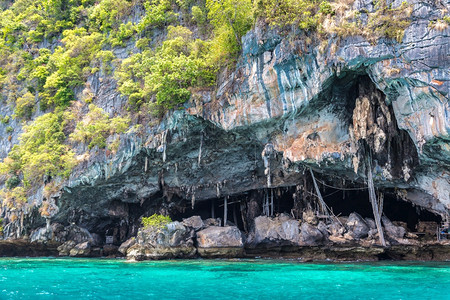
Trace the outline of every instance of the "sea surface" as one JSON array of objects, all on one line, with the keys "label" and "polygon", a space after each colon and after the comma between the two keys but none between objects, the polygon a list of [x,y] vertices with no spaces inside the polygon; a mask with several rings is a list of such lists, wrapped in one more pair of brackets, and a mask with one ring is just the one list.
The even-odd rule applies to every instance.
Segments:
[{"label": "sea surface", "polygon": [[383,262],[375,263],[303,263],[295,261],[263,260],[190,260],[152,261],[132,263],[116,259],[30,258],[0,258],[0,299],[190,299],[376,299],[450,299],[450,263]]}]

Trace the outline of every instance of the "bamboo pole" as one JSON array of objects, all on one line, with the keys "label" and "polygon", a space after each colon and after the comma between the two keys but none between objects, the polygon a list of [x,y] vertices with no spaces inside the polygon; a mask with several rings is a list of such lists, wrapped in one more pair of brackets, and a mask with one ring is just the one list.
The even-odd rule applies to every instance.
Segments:
[{"label": "bamboo pole", "polygon": [[318,197],[320,206],[321,206],[322,214],[329,216],[329,214],[327,208],[320,191],[316,181],[315,178],[314,174],[310,167],[310,173],[312,177],[314,186]]},{"label": "bamboo pole", "polygon": [[381,213],[378,209],[383,207],[379,207],[379,203],[377,203],[377,200],[374,187],[372,171],[370,162],[369,162],[367,178],[368,176],[368,183],[369,197],[372,207],[375,220],[380,239],[380,242],[384,248],[386,245],[384,234],[381,223]]}]

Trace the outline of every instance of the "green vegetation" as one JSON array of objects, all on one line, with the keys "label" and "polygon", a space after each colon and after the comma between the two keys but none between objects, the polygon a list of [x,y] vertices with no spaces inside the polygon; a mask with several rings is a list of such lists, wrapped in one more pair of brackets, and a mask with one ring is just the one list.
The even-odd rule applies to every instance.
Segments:
[{"label": "green vegetation", "polygon": [[156,51],[146,50],[141,53],[135,54],[124,60],[117,74],[119,85],[119,91],[129,96],[130,103],[133,107],[138,108],[144,103],[150,103],[151,100],[155,100],[155,104],[164,109],[170,109],[185,102],[189,99],[191,93],[189,88],[212,85],[214,83],[217,70],[214,66],[209,63],[209,56],[208,43],[201,40],[192,38],[192,32],[187,28],[180,26],[168,26],[168,38]]},{"label": "green vegetation", "polygon": [[90,149],[96,146],[100,148],[104,148],[107,146],[106,141],[107,137],[114,134],[119,134],[125,132],[128,128],[130,120],[126,118],[119,117],[111,118],[100,108],[91,103],[89,106],[89,112],[85,115],[81,121],[77,123],[75,131],[69,136],[73,141],[86,143]]},{"label": "green vegetation", "polygon": [[[255,16],[264,18],[271,26],[292,26],[307,30],[316,28],[319,24],[319,8],[323,8],[327,2],[325,1],[321,3],[313,0],[287,0],[283,1],[273,0],[256,0]],[[328,14],[330,9],[329,7],[321,10]]]},{"label": "green vegetation", "polygon": [[10,117],[6,115],[7,116],[1,117],[0,118],[0,122],[3,124],[8,124],[10,120]]},{"label": "green vegetation", "polygon": [[[241,39],[255,23],[278,27],[281,33],[296,36],[302,31],[307,32],[306,42],[325,40],[332,36],[362,35],[373,43],[381,37],[401,41],[405,28],[410,24],[411,6],[405,2],[394,8],[384,0],[376,1],[372,11],[355,11],[352,0],[154,0],[19,0],[2,2],[0,13],[0,84],[4,105],[9,105],[14,111],[12,117],[24,125],[19,144],[14,146],[7,157],[0,164],[0,183],[6,183],[1,197],[8,206],[18,207],[26,200],[26,196],[43,184],[58,178],[58,184],[69,175],[76,163],[75,152],[71,147],[75,143],[85,143],[89,149],[116,151],[120,142],[118,136],[139,122],[154,122],[169,110],[178,109],[197,92],[204,89],[213,89],[219,70],[232,70],[242,49]],[[116,78],[118,91],[127,98],[133,118],[118,115],[111,117],[94,104],[98,102],[96,86],[104,80],[109,81]],[[442,30],[448,27],[449,19],[443,12],[442,18],[430,24],[433,29]],[[0,116],[1,124],[10,124],[10,116]],[[8,126],[5,130],[12,141],[13,127]],[[89,104],[89,113],[83,114]]]},{"label": "green vegetation", "polygon": [[142,217],[142,221],[141,222],[145,229],[152,228],[160,229],[161,228],[165,227],[168,223],[172,222],[170,216],[165,216],[157,214],[153,214],[152,216],[148,217]]},{"label": "green vegetation", "polygon": [[34,122],[29,125],[24,126],[19,144],[14,146],[8,155],[0,165],[0,174],[6,176],[8,184],[7,188],[12,188],[17,189],[19,184],[19,177],[22,186],[27,188],[43,182],[44,177],[67,177],[75,163],[73,151],[63,142],[67,139],[64,133],[64,115],[61,111],[54,113],[49,113],[37,118]]}]

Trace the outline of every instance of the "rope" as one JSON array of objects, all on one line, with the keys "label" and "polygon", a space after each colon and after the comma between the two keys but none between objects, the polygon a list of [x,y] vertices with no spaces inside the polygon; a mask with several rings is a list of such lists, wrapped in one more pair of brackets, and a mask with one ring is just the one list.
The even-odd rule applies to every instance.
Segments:
[{"label": "rope", "polygon": [[327,184],[320,180],[316,178],[316,181],[327,187],[339,190],[349,191],[356,190],[364,190],[368,189],[368,187],[354,188],[341,188],[332,186]]}]

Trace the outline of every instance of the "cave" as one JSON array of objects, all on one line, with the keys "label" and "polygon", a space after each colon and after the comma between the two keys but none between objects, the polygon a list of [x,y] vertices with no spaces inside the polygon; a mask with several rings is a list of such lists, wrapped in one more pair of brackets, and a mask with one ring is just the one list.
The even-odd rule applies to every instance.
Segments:
[{"label": "cave", "polygon": [[[325,188],[322,193],[325,202],[336,216],[347,216],[354,211],[365,218],[374,218],[372,209],[367,189],[363,188],[343,188],[341,189]],[[382,191],[384,196],[383,213],[389,220],[394,221],[402,222],[406,223],[408,230],[412,232],[417,231],[417,225],[421,222],[435,222],[439,224],[442,220],[440,216],[418,206],[415,206],[411,203],[398,198],[393,189],[387,189]]]}]

